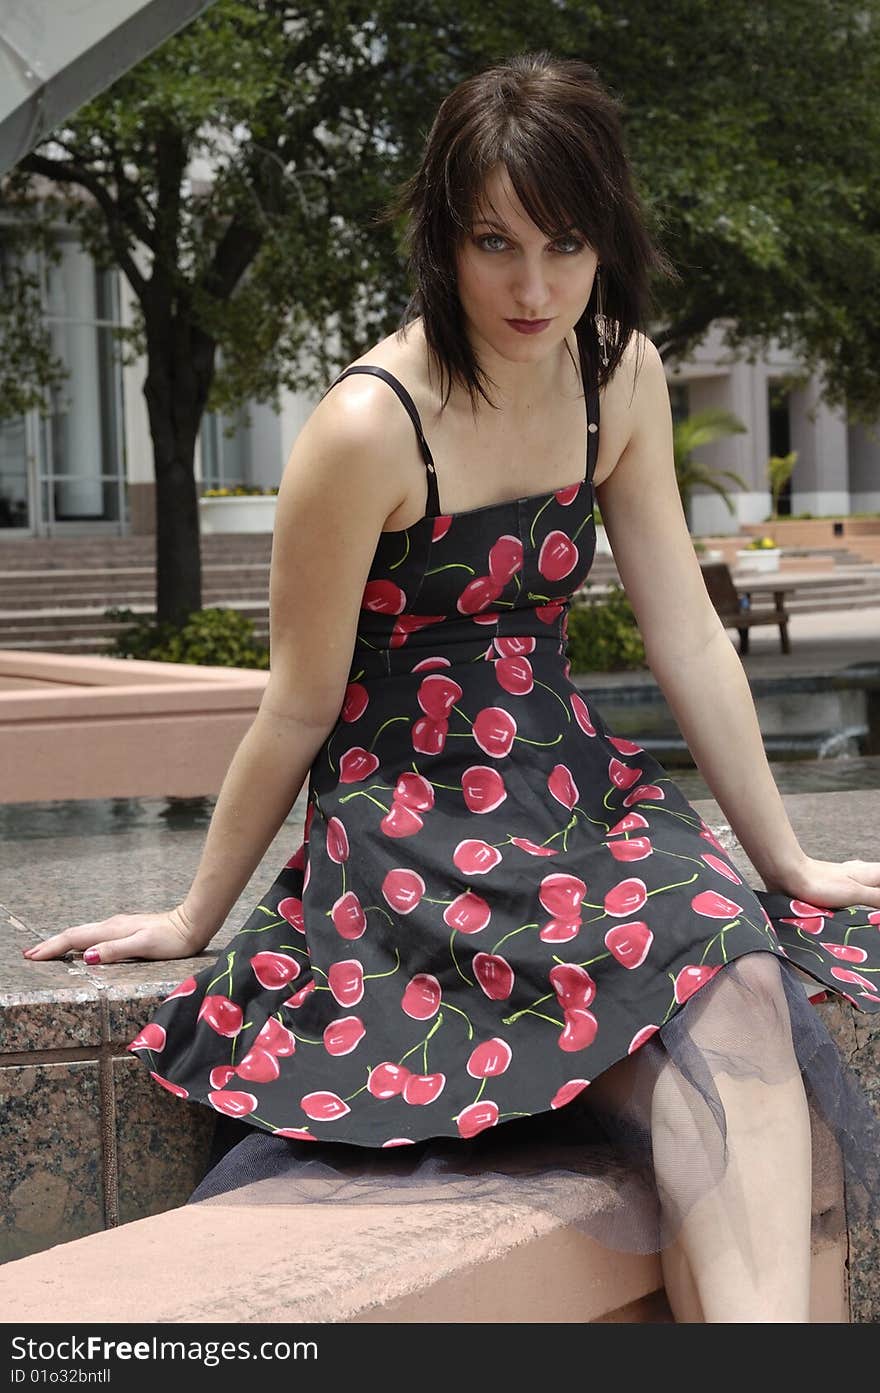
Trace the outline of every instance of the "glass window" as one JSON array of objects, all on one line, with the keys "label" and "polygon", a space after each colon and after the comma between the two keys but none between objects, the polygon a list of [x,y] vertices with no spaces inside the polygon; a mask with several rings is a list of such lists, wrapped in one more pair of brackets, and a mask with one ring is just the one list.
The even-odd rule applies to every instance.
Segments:
[{"label": "glass window", "polygon": [[202,467],[202,488],[231,487],[248,484],[251,476],[251,433],[246,409],[242,407],[234,416],[230,417],[220,413],[207,412],[203,415],[200,434]]}]

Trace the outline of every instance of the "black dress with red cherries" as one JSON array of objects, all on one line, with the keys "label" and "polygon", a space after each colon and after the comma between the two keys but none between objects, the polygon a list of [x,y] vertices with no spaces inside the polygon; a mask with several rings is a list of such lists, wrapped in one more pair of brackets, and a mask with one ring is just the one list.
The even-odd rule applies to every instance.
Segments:
[{"label": "black dress with red cherries", "polygon": [[598,449],[598,393],[588,392],[586,476],[554,491],[451,514],[441,514],[435,470],[414,404],[400,383],[382,368],[362,366],[391,385],[412,418],[427,469],[427,514],[407,529],[381,534],[365,590],[345,702],[310,771],[304,837],[239,931],[211,964],[179,984],[129,1045],[164,1089],[279,1136],[392,1148],[432,1137],[468,1138],[508,1120],[564,1108],[604,1070],[644,1044],[729,962],[754,951],[778,954],[865,1012],[880,1009],[880,912],[856,905],[835,911],[750,887],[663,767],[635,741],[613,735],[586,692],[571,680],[565,640],[571,597],[589,575],[595,549],[593,473]]}]

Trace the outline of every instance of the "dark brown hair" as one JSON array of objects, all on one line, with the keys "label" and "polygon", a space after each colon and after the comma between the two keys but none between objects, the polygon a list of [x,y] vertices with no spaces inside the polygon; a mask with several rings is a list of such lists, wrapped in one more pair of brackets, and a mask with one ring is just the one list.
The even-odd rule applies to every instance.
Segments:
[{"label": "dark brown hair", "polygon": [[616,369],[634,331],[642,329],[651,308],[649,281],[652,272],[677,279],[675,269],[649,235],[624,148],[617,100],[603,87],[594,68],[582,60],[554,58],[547,50],[516,55],[459,83],[442,101],[430,130],[420,164],[379,217],[384,223],[404,217],[407,269],[413,291],[401,317],[397,335],[419,314],[447,405],[454,379],[467,388],[475,409],[479,393],[493,406],[483,384],[492,382],[476,360],[465,331],[457,286],[456,250],[478,216],[485,178],[498,162],[505,166],[516,194],[532,221],[549,237],[576,227],[598,254],[601,267],[603,308],[611,329],[607,369],[600,361],[594,321],[597,285],[576,327],[583,383],[602,385]]}]

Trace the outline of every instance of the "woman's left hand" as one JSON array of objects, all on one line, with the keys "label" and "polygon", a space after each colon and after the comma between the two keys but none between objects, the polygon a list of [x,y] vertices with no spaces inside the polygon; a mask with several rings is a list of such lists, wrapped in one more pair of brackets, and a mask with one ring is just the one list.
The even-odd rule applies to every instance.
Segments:
[{"label": "woman's left hand", "polygon": [[832,909],[859,905],[880,908],[880,863],[853,859],[838,863],[805,857],[796,869],[783,875],[764,879],[767,891],[783,893],[819,908]]}]

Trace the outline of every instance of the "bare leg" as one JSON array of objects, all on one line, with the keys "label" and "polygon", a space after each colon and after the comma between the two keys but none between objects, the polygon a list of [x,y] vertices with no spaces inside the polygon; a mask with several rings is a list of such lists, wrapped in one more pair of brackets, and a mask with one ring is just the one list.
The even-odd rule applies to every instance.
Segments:
[{"label": "bare leg", "polygon": [[655,1177],[666,1230],[673,1238],[661,1255],[670,1305],[677,1320],[716,1322],[807,1322],[809,1318],[811,1205],[812,1201],[810,1113],[791,1040],[788,1010],[777,961],[771,954],[752,953],[721,973],[686,1005],[689,1034],[700,1054],[696,1064],[708,1064],[727,1128],[727,1159],[721,1165],[721,1134],[702,1093],[682,1073],[660,1044],[649,1044],[593,1081],[590,1100],[601,1109],[631,1114],[650,1127]]}]

